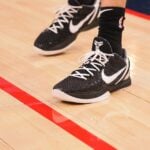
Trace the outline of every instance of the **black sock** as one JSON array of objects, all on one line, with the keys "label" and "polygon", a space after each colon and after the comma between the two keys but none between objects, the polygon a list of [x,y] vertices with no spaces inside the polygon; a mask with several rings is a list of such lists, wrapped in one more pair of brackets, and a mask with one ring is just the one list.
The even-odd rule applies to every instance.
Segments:
[{"label": "black sock", "polygon": [[122,56],[123,55],[122,46],[122,32],[124,28],[123,24],[124,22],[125,16],[124,18],[125,12],[125,8],[117,7],[102,7],[101,10],[101,15],[99,21],[99,36],[103,37],[104,38],[109,41],[112,47],[113,52],[116,53],[117,53]]},{"label": "black sock", "polygon": [[83,5],[93,5],[95,1],[96,0],[68,0],[68,3],[71,5],[76,5],[74,6]]}]

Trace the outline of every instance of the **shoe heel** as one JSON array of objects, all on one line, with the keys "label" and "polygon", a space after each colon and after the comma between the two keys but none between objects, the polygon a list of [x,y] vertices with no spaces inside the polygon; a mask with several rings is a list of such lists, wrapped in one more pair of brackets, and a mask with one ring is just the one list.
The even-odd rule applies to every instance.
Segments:
[{"label": "shoe heel", "polygon": [[131,85],[131,78],[126,79],[128,80],[124,80],[116,85],[113,85],[109,86],[109,91],[112,92],[116,91],[123,88],[127,87]]}]

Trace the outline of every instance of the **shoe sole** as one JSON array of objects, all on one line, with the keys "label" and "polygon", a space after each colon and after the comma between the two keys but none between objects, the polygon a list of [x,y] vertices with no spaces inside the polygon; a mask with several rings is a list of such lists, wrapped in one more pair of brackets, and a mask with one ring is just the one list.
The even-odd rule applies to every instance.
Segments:
[{"label": "shoe sole", "polygon": [[79,103],[85,104],[90,103],[94,103],[102,101],[108,98],[110,94],[110,92],[107,92],[100,96],[95,98],[89,99],[82,99],[71,96],[65,93],[60,90],[56,89],[55,88],[52,92],[52,96],[56,98],[66,102]]},{"label": "shoe sole", "polygon": [[62,49],[53,50],[47,51],[45,51],[39,48],[34,46],[34,48],[36,51],[37,53],[38,51],[38,54],[46,56],[57,55],[65,52],[70,49],[70,47],[74,45],[75,44],[75,40],[66,47]]}]

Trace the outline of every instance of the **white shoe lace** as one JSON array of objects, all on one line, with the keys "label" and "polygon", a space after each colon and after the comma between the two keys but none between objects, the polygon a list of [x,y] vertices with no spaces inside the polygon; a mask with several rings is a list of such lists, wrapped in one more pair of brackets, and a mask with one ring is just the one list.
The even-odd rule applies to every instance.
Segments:
[{"label": "white shoe lace", "polygon": [[[105,66],[105,64],[109,61],[109,57],[114,55],[112,54],[107,54],[102,52],[98,50],[94,51],[93,51],[86,54],[84,59],[83,61],[83,65],[73,73],[69,76],[71,76],[82,79],[87,80],[87,77],[92,76],[94,76],[94,73],[92,72],[100,71],[100,68],[104,66]],[[86,64],[90,64],[90,67],[86,67],[89,66]],[[83,70],[85,70],[83,71],[88,73],[84,73],[82,72]]]},{"label": "white shoe lace", "polygon": [[58,29],[62,29],[64,28],[64,24],[62,23],[69,23],[69,18],[73,18],[74,16],[72,15],[78,12],[78,9],[82,8],[82,6],[68,6],[66,7],[66,6],[60,9],[56,12],[56,16],[52,24],[48,29],[57,34],[58,33]]}]

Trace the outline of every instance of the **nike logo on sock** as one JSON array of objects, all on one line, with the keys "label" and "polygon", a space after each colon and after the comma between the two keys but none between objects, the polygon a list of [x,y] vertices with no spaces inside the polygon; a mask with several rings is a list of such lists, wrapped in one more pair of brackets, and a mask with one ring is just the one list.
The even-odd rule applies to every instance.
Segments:
[{"label": "nike logo on sock", "polygon": [[123,74],[127,67],[126,66],[114,74],[109,76],[106,75],[103,68],[102,72],[102,77],[103,81],[107,84],[109,84],[116,80],[121,74]]},{"label": "nike logo on sock", "polygon": [[79,31],[82,26],[88,21],[95,12],[95,8],[91,13],[82,20],[76,25],[75,26],[71,20],[70,25],[70,31],[71,33],[75,33]]}]

